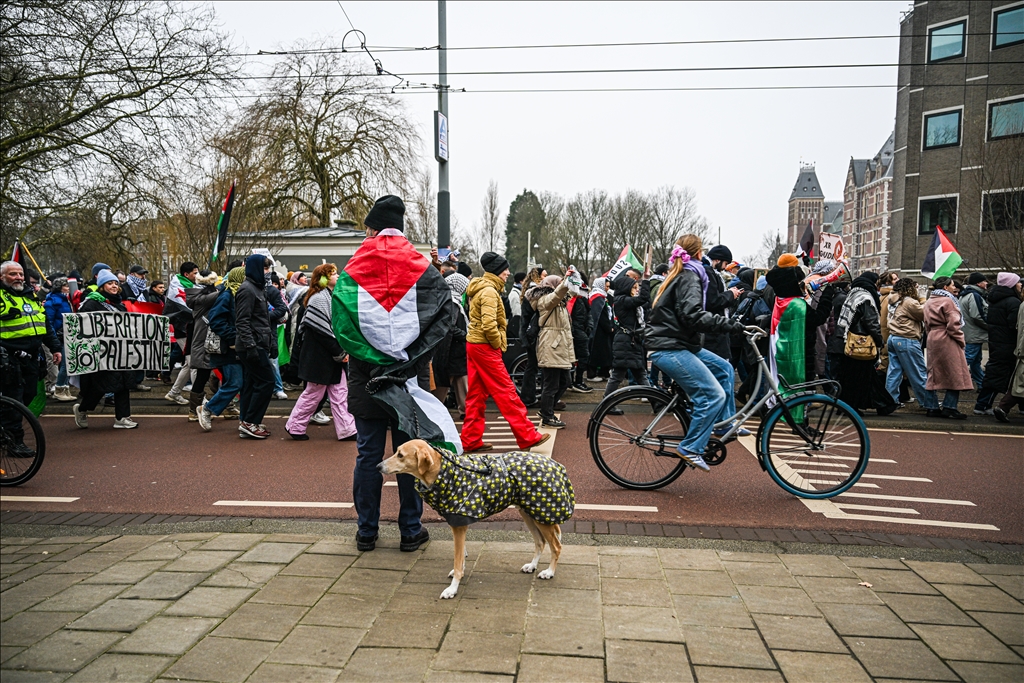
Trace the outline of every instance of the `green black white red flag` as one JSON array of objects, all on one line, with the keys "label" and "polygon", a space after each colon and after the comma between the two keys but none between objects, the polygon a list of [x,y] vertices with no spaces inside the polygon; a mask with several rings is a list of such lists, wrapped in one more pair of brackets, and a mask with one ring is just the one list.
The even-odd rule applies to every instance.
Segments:
[{"label": "green black white red flag", "polygon": [[939,226],[936,226],[933,240],[925,256],[921,269],[923,276],[932,279],[940,277],[951,277],[958,267],[962,264],[963,260],[953,245]]},{"label": "green black white red flag", "polygon": [[232,182],[226,198],[224,202],[218,222],[217,235],[211,259],[211,263],[216,262],[220,253],[225,250],[228,228],[232,212],[235,195],[235,181]]},{"label": "green black white red flag", "polygon": [[616,262],[605,276],[610,280],[614,280],[618,275],[626,270],[631,268],[638,271],[643,271],[643,264],[628,244],[620,254]]},{"label": "green black white red flag", "polygon": [[380,367],[380,371],[367,385],[367,391],[391,414],[397,418],[401,430],[410,436],[438,444],[448,443],[451,449],[461,453],[462,449],[457,429],[448,411],[433,395],[418,386],[415,366],[443,340],[459,314],[447,283],[426,257],[418,252],[405,236],[395,231],[365,240],[340,274],[332,295],[332,324],[340,346],[354,358]]}]

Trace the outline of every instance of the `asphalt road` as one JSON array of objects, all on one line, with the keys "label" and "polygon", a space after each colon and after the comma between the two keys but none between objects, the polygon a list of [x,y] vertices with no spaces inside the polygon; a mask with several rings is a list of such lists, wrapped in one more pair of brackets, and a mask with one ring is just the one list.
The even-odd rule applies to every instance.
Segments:
[{"label": "asphalt road", "polygon": [[[690,525],[907,534],[1011,543],[1024,543],[1024,436],[871,429],[872,459],[860,486],[838,498],[821,502],[799,500],[778,488],[760,468],[752,452],[752,439],[730,444],[727,460],[707,474],[688,470],[675,482],[656,492],[635,492],[619,488],[600,474],[591,458],[585,432],[588,413],[563,413],[568,428],[558,431],[550,453],[567,467],[577,497],[576,519]],[[310,426],[310,441],[298,442],[286,437],[282,418],[267,418],[273,437],[267,441],[239,440],[234,423],[216,420],[210,434],[179,415],[137,416],[141,428],[131,431],[111,430],[112,416],[91,415],[91,429],[78,430],[69,415],[42,418],[48,442],[47,458],[38,476],[20,488],[4,488],[2,509],[8,510],[352,519],[351,484],[356,445],[335,440],[333,426]],[[386,484],[382,517],[393,520],[397,517],[397,489]],[[497,416],[489,416],[488,441],[510,438]],[[11,497],[73,497],[69,502],[14,501]],[[512,510],[496,519],[519,519]],[[428,507],[425,519],[441,520]],[[225,505],[232,501],[247,501],[247,505]]]}]

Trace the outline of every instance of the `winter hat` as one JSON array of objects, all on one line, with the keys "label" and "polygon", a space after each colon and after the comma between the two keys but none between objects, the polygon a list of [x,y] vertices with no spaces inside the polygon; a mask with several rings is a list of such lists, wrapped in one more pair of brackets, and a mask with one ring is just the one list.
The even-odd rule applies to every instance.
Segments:
[{"label": "winter hat", "polygon": [[799,261],[795,255],[787,253],[780,255],[776,265],[780,268],[787,268],[796,267],[799,265]]},{"label": "winter hat", "polygon": [[456,272],[461,275],[467,278],[473,278],[472,269],[467,263],[459,261],[456,266]]},{"label": "winter hat", "polygon": [[485,272],[491,273],[497,275],[510,268],[509,263],[504,257],[494,252],[485,252],[480,259],[480,263]]},{"label": "winter hat", "polygon": [[117,276],[108,269],[99,270],[96,276],[96,281],[97,287],[101,287],[111,281],[118,281]]},{"label": "winter hat", "polygon": [[1001,286],[1013,289],[1021,279],[1021,277],[1013,273],[1005,272],[1001,272],[997,274],[996,282],[998,286]]},{"label": "winter hat", "polygon": [[803,292],[800,286],[805,277],[802,269],[795,265],[787,267],[779,266],[768,271],[765,277],[767,284],[772,287],[777,297],[784,298],[798,297],[803,296]]},{"label": "winter hat", "polygon": [[540,286],[553,289],[557,288],[562,282],[562,277],[558,275],[549,275],[541,281]]},{"label": "winter hat", "polygon": [[972,285],[976,285],[987,280],[986,276],[979,272],[971,273],[968,279],[967,284]]},{"label": "winter hat", "polygon": [[51,290],[59,293],[62,288],[68,284],[67,278],[63,277],[57,277],[52,280],[51,286]]},{"label": "winter hat", "polygon": [[716,245],[709,250],[706,255],[709,260],[732,261],[732,254],[730,249],[724,245]]},{"label": "winter hat", "polygon": [[149,273],[143,266],[139,265],[132,265],[129,271],[131,274],[140,275],[145,275]]},{"label": "winter hat", "polygon": [[96,263],[93,267],[91,273],[92,273],[92,277],[96,278],[99,272],[103,270],[111,270],[109,265],[102,263]]},{"label": "winter hat", "polygon": [[377,230],[393,228],[404,232],[404,223],[405,205],[401,198],[393,195],[385,195],[377,200],[364,219],[364,225],[369,228]]}]

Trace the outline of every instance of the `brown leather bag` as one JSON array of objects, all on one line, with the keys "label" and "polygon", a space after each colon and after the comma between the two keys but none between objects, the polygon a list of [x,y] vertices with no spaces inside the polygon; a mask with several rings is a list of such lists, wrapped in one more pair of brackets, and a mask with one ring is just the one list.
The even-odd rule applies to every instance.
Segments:
[{"label": "brown leather bag", "polygon": [[878,351],[873,338],[869,335],[864,335],[848,332],[846,338],[844,349],[844,353],[846,356],[856,360],[875,360],[877,356]]}]

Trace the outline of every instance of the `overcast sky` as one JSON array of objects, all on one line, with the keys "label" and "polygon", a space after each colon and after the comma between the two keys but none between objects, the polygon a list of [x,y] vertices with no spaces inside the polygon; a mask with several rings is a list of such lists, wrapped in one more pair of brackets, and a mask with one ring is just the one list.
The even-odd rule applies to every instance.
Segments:
[{"label": "overcast sky", "polygon": [[[827,199],[840,199],[850,157],[873,157],[894,127],[896,87],[874,89],[509,93],[453,93],[450,97],[451,208],[464,228],[479,222],[481,201],[490,178],[498,183],[503,211],[524,188],[567,195],[599,187],[613,194],[630,188],[647,191],[666,185],[694,188],[702,212],[738,257],[752,253],[765,230],[785,234],[788,198],[802,162],[814,162]],[[901,2],[652,2],[447,2],[448,47],[898,35],[901,15],[911,3]],[[888,64],[898,61],[898,38],[694,45],[450,51],[448,72],[749,66]],[[893,85],[897,76],[895,67],[794,70],[526,75],[450,75],[451,87],[473,90],[520,89],[751,87],[807,85]],[[239,45],[252,51],[274,49],[319,36],[342,37],[350,27],[337,2],[214,2],[215,12]],[[371,46],[432,46],[437,44],[437,2],[377,2],[344,0],[344,9]],[[409,80],[436,84],[437,51],[377,53],[386,69],[397,74],[434,73]],[[411,119],[420,126],[423,162],[433,167],[432,114],[438,100],[432,92],[401,95]]]}]

